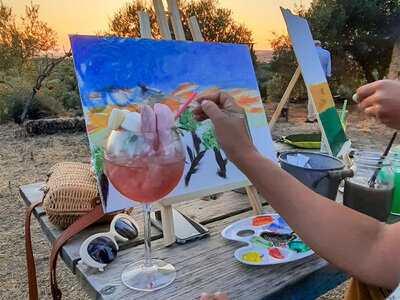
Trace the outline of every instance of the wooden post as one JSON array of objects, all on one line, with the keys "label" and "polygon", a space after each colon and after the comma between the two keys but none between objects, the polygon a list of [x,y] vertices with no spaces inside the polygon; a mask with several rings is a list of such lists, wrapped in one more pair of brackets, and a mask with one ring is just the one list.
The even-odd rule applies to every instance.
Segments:
[{"label": "wooden post", "polygon": [[301,70],[300,66],[298,66],[292,78],[289,83],[289,84],[282,97],[275,112],[272,117],[269,123],[270,130],[272,131],[275,124],[284,106],[288,100],[291,93],[293,89],[295,84],[300,76]]},{"label": "wooden post", "polygon": [[[163,240],[165,246],[169,246],[175,243],[175,234],[173,222],[172,205],[165,205],[167,206],[162,205],[161,208],[162,221],[163,231]],[[162,0],[153,0],[155,10],[158,24],[159,24],[161,35],[164,40],[170,40],[172,39],[168,24],[166,17],[164,8]],[[139,25],[142,26],[142,24]]]},{"label": "wooden post", "polygon": [[253,209],[253,211],[255,215],[259,215],[264,213],[261,202],[261,198],[259,195],[257,189],[252,185],[250,186],[245,187],[247,194],[249,198],[249,201]]},{"label": "wooden post", "polygon": [[189,18],[188,22],[190,31],[194,41],[204,42],[204,39],[201,33],[201,31],[197,21],[197,17],[193,16]]},{"label": "wooden post", "polygon": [[140,11],[139,14],[140,30],[141,38],[145,38],[150,39],[151,37],[151,32],[150,19],[148,14],[142,11]]},{"label": "wooden post", "polygon": [[153,4],[155,9],[157,20],[160,30],[162,38],[165,40],[170,40],[172,39],[167,20],[165,14],[164,6],[162,0],[153,0]]},{"label": "wooden post", "polygon": [[171,205],[167,205],[167,206],[162,205],[161,208],[161,214],[163,233],[163,238],[164,246],[169,246],[175,243],[175,236],[173,220],[172,206]]},{"label": "wooden post", "polygon": [[182,41],[186,40],[186,39],[179,12],[176,0],[167,0],[168,6],[169,11],[172,25],[174,34],[176,40],[182,40]]}]

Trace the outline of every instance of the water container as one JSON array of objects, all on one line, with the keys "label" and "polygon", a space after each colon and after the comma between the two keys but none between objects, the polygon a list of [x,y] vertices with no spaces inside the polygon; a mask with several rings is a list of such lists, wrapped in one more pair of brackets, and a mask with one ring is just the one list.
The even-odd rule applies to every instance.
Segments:
[{"label": "water container", "polygon": [[[335,200],[337,195],[337,191],[341,180],[347,177],[351,177],[353,173],[351,170],[345,170],[345,164],[339,159],[320,153],[297,151],[288,151],[283,153],[278,157],[282,168],[296,178],[305,185],[315,192],[330,199]],[[309,163],[310,168],[297,166],[288,163],[287,158],[288,155],[296,155],[299,154],[309,157]]]}]

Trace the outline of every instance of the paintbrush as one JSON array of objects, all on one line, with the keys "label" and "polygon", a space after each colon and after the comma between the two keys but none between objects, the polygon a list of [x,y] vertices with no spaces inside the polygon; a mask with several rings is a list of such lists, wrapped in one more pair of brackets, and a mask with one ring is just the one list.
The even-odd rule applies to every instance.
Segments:
[{"label": "paintbrush", "polygon": [[[221,111],[231,116],[237,117],[239,118],[243,118],[245,117],[245,113],[234,112],[232,111],[227,110],[220,108]],[[194,108],[201,107],[201,104],[200,104],[196,102],[192,102],[191,105],[192,106],[196,107]]]},{"label": "paintbrush", "polygon": [[[381,158],[379,165],[382,165],[382,161],[388,154],[395,140],[397,135],[397,130],[393,135]],[[373,188],[375,184],[375,181],[380,170],[381,170],[380,166],[379,168],[377,168],[368,182],[370,188]]]},{"label": "paintbrush", "polygon": [[[172,99],[180,103],[184,104],[186,103],[186,99],[172,94],[170,93],[164,93],[160,90],[155,88],[150,87],[142,83],[138,82],[137,81],[137,85],[145,92],[150,92],[156,95],[164,96],[164,97]],[[196,106],[196,107],[198,106],[194,105],[194,102],[193,102],[189,105],[192,106]]]},{"label": "paintbrush", "polygon": [[189,97],[188,99],[181,108],[175,116],[175,122],[180,116],[186,109],[192,101],[193,101],[197,94],[198,93],[194,91]]}]

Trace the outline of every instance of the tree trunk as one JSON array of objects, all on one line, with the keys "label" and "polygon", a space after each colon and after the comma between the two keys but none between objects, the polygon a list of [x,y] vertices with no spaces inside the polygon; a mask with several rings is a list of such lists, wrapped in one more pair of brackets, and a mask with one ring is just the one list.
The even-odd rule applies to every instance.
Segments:
[{"label": "tree trunk", "polygon": [[52,59],[46,66],[44,70],[40,71],[38,77],[37,75],[36,83],[32,90],[32,93],[25,98],[23,102],[24,102],[24,106],[23,111],[20,118],[20,122],[23,123],[25,119],[29,109],[29,107],[36,94],[40,89],[42,86],[44,80],[49,76],[50,76],[54,68],[66,58],[71,56],[72,52],[70,51],[63,56],[56,59]]},{"label": "tree trunk", "polygon": [[363,70],[365,78],[366,79],[368,83],[374,82],[376,80],[373,75],[371,70],[368,65],[365,65],[360,63],[361,66]]},{"label": "tree trunk", "polygon": [[32,90],[31,94],[26,97],[25,97],[23,101],[24,105],[23,111],[20,118],[20,123],[24,123],[23,122],[25,119],[28,112],[28,111],[30,104],[34,98],[37,92],[37,90],[35,86]]},{"label": "tree trunk", "polygon": [[29,136],[45,134],[45,135],[50,134],[54,134],[59,132],[66,133],[72,133],[85,131],[86,128],[84,118],[80,117],[76,118],[66,118],[46,119],[30,120],[25,123],[24,126],[26,132]]},{"label": "tree trunk", "polygon": [[395,45],[393,50],[391,63],[389,69],[389,76],[388,74],[389,79],[399,79],[400,77],[400,41],[397,41]]}]

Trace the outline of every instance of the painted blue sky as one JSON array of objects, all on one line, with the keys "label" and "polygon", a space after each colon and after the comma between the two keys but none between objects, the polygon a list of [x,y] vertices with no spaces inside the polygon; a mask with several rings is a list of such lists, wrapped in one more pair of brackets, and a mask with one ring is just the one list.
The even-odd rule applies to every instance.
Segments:
[{"label": "painted blue sky", "polygon": [[200,87],[200,91],[213,86],[217,86],[223,89],[241,88],[258,89],[255,75],[248,47],[244,45],[222,44],[156,40],[138,39],[130,38],[100,37],[78,36],[70,36],[75,65],[80,86],[80,92],[84,102],[91,93],[100,91],[106,88],[135,88],[138,81],[147,85],[169,93],[183,83],[197,83]]}]

